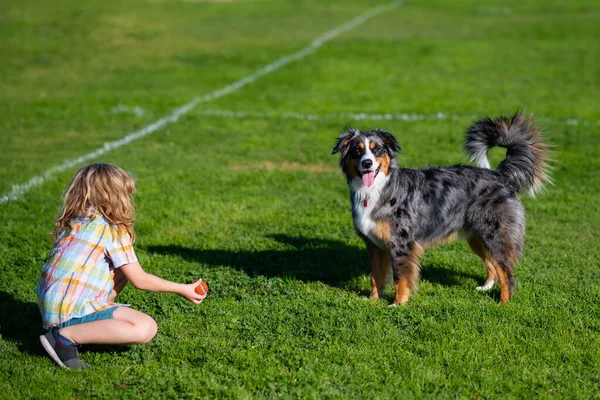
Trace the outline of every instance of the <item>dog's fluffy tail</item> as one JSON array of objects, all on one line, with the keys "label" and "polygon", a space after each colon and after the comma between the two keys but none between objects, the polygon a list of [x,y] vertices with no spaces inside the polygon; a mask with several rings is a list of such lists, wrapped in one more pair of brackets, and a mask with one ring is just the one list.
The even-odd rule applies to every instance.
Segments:
[{"label": "dog's fluffy tail", "polygon": [[548,159],[549,153],[547,144],[542,134],[535,125],[531,116],[525,116],[521,110],[510,117],[485,118],[476,122],[468,129],[465,142],[465,149],[473,161],[483,168],[491,168],[487,156],[488,150],[495,146],[507,148],[506,157],[497,167],[498,172],[505,178],[506,182],[518,192],[525,189],[533,196],[542,190],[545,182],[553,183],[548,174]]}]

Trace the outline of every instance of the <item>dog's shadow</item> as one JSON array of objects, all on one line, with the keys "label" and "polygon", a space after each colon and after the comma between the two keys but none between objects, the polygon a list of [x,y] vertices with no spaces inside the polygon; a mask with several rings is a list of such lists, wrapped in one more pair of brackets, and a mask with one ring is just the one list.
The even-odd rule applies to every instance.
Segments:
[{"label": "dog's shadow", "polygon": [[285,249],[255,251],[249,250],[236,251],[226,250],[203,250],[173,245],[148,246],[143,249],[153,253],[179,256],[188,261],[210,265],[231,267],[244,272],[249,276],[282,277],[291,278],[306,281],[319,281],[335,287],[347,287],[348,282],[354,278],[369,272],[366,250],[339,241],[317,238],[305,238],[277,234],[267,236],[280,243],[285,245]]},{"label": "dog's shadow", "polygon": [[[421,279],[434,284],[437,284],[448,287],[465,287],[465,279],[475,281],[477,285],[484,283],[485,273],[478,275],[467,272],[450,269],[439,265],[429,264],[423,264],[421,271]],[[500,299],[500,293],[495,287],[494,289],[480,293],[497,301]],[[473,292],[475,289],[475,285],[472,286]],[[485,266],[481,265],[483,271]]]},{"label": "dog's shadow", "polygon": [[[158,254],[173,254],[191,262],[197,262],[213,266],[225,266],[244,271],[248,276],[285,277],[301,280],[306,282],[319,281],[335,287],[356,291],[363,295],[369,294],[356,283],[355,278],[371,274],[367,252],[365,246],[352,246],[339,241],[319,238],[296,237],[279,234],[267,236],[278,242],[286,245],[287,249],[254,251],[248,250],[237,251],[223,250],[203,250],[173,245],[147,246],[145,250]],[[447,286],[460,286],[464,285],[460,278],[470,278],[479,281],[481,277],[451,270],[439,265],[425,265],[422,270],[422,278],[430,282]]]},{"label": "dog's shadow", "polygon": [[439,284],[443,286],[464,286],[464,278],[475,280],[476,282],[483,281],[484,275],[480,276],[466,272],[458,271],[441,266],[427,263],[423,265],[421,271],[421,279],[428,281],[435,284]]}]

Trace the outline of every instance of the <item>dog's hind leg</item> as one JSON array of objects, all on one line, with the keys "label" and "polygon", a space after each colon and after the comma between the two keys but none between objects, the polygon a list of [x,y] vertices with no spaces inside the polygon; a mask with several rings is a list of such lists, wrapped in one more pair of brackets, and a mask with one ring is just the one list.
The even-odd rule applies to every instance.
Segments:
[{"label": "dog's hind leg", "polygon": [[500,298],[500,302],[504,303],[509,301],[513,295],[516,284],[516,280],[513,276],[513,266],[517,260],[517,244],[506,241],[506,237],[501,234],[486,242],[484,239],[484,244],[494,267],[501,290]]},{"label": "dog's hind leg", "polygon": [[498,280],[494,265],[491,257],[480,238],[477,236],[472,236],[468,241],[468,243],[473,252],[479,256],[482,260],[486,268],[487,272],[487,276],[485,282],[480,286],[476,288],[479,291],[489,291]]},{"label": "dog's hind leg", "polygon": [[420,259],[423,254],[423,248],[416,242],[411,242],[404,245],[395,243],[390,252],[391,258],[395,292],[395,297],[394,304],[406,304],[409,298],[410,290],[415,289],[418,281],[420,269]]},{"label": "dog's hind leg", "polygon": [[387,275],[391,268],[391,263],[389,250],[385,249],[381,249],[368,240],[366,241],[371,264],[371,278],[372,290],[369,297],[371,299],[380,299],[384,293]]},{"label": "dog's hind leg", "polygon": [[494,262],[494,264],[500,285],[501,288],[500,301],[502,303],[508,302],[514,294],[514,288],[516,282],[512,275],[512,266],[501,266],[498,262]]},{"label": "dog's hind leg", "polygon": [[513,295],[516,284],[513,274],[513,267],[522,253],[525,222],[523,206],[515,194],[503,189],[493,191],[484,192],[467,213],[467,221],[469,228],[481,241],[494,268],[501,289],[500,302],[508,302]]}]

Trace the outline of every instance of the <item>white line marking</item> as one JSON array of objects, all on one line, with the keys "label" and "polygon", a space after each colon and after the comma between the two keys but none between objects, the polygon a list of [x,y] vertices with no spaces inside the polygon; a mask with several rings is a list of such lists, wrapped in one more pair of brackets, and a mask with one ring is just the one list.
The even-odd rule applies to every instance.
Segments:
[{"label": "white line marking", "polygon": [[92,152],[49,169],[40,176],[32,178],[23,184],[12,185],[11,191],[0,198],[0,204],[13,200],[17,200],[33,187],[41,184],[56,174],[93,159],[111,150],[115,149],[152,133],[170,123],[175,122],[182,116],[199,104],[213,100],[231,93],[269,74],[278,70],[294,61],[300,60],[314,52],[325,43],[365,22],[371,18],[386,11],[396,8],[405,1],[400,0],[377,6],[336,28],[316,38],[307,46],[295,53],[284,56],[258,70],[252,74],[205,96],[195,98],[190,102],[178,108],[170,115],[160,119],[142,129],[132,133],[119,140],[107,143],[102,147]]},{"label": "white line marking", "polygon": [[293,112],[283,112],[279,113],[273,112],[249,111],[240,111],[209,109],[204,109],[196,112],[196,114],[207,116],[215,116],[240,119],[249,118],[261,118],[272,119],[276,118],[287,119],[310,120],[336,119],[367,120],[396,120],[411,121],[434,120],[441,120],[463,118],[471,117],[465,116],[451,115],[446,113],[440,112],[429,114],[401,113],[383,113],[379,114],[342,112],[338,113],[321,114],[317,114]]},{"label": "white line marking", "polygon": [[120,104],[112,108],[111,109],[111,113],[115,114],[122,113],[132,113],[136,115],[137,116],[142,116],[145,114],[145,110],[138,106],[136,106],[132,107],[121,104]]},{"label": "white line marking", "polygon": [[[427,114],[407,113],[360,113],[344,112],[324,114],[289,112],[236,111],[220,109],[203,109],[196,111],[198,115],[240,119],[251,118],[278,119],[319,120],[353,120],[357,121],[364,120],[381,121],[390,120],[399,120],[408,122],[432,120],[454,120],[469,119],[473,120],[482,117],[474,114],[454,114],[446,112],[436,112]],[[570,118],[565,119],[547,118],[539,118],[539,120],[554,123],[573,126],[579,125],[586,126],[600,126],[600,121],[581,120]]]}]

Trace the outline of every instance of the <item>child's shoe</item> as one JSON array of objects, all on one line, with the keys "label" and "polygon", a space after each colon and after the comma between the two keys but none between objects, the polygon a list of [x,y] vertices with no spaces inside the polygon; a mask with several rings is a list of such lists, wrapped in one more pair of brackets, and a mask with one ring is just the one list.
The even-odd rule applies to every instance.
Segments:
[{"label": "child's shoe", "polygon": [[77,345],[73,344],[69,345],[63,344],[57,337],[58,327],[54,326],[44,334],[39,337],[42,345],[49,355],[56,363],[62,367],[76,369],[81,369],[88,368],[90,365],[80,360],[78,354]]}]

